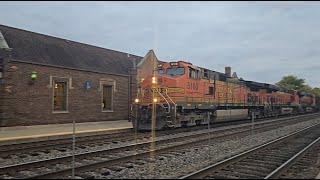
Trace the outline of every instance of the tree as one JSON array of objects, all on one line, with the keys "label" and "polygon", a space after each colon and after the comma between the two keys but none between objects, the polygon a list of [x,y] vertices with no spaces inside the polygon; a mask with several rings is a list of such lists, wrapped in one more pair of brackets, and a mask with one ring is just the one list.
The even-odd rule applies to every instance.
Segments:
[{"label": "tree", "polygon": [[317,87],[313,88],[306,84],[304,79],[299,79],[298,77],[291,75],[287,75],[289,76],[284,76],[276,85],[283,88],[293,90],[291,89],[296,90],[304,92],[313,94],[317,97],[320,97],[320,88]]},{"label": "tree", "polygon": [[300,79],[295,76],[291,75],[287,75],[289,76],[285,76],[277,83],[276,84],[276,85],[282,88],[293,90],[308,90],[309,88],[309,86],[308,88],[306,84],[305,86],[305,81],[304,79]]},{"label": "tree", "polygon": [[312,93],[316,95],[316,97],[320,97],[320,88],[316,87],[312,89]]}]

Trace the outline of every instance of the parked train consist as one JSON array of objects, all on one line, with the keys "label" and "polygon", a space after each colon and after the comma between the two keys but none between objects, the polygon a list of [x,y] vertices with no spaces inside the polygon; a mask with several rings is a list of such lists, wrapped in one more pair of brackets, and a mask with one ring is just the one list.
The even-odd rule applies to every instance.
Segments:
[{"label": "parked train consist", "polygon": [[[231,68],[226,66],[225,73],[222,73],[199,67],[187,62],[181,61],[177,62],[162,62],[157,64],[157,69],[147,75],[141,80],[137,97],[133,106],[133,126],[139,130],[161,129],[173,127],[190,126],[226,121],[250,118],[253,116],[259,118],[290,114],[297,114],[315,111],[315,95],[290,90],[285,90],[271,84],[261,83],[239,79],[235,73],[231,74]],[[152,120],[152,113],[156,114],[153,122]],[[155,112],[153,112],[153,101],[155,108]],[[149,70],[153,67],[149,67]]]}]

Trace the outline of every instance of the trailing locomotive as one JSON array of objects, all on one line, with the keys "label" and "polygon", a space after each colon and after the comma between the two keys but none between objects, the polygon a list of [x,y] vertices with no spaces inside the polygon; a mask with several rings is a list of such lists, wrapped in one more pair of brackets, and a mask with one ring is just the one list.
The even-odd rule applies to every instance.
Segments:
[{"label": "trailing locomotive", "polygon": [[261,83],[239,79],[235,73],[231,74],[231,68],[226,66],[225,73],[218,72],[196,66],[188,62],[181,61],[173,62],[159,62],[152,51],[151,51],[138,66],[138,90],[136,98],[132,108],[133,126],[139,130],[161,129],[174,127],[189,126],[241,119],[248,119],[252,117],[259,118],[290,114],[296,114],[315,111],[315,95],[303,93],[291,90],[285,90],[273,85],[265,83]]}]

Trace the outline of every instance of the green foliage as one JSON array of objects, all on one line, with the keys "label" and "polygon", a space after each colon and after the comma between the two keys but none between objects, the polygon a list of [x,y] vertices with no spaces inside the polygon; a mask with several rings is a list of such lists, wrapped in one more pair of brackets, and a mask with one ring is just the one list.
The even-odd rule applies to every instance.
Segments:
[{"label": "green foliage", "polygon": [[276,85],[283,88],[296,90],[309,89],[305,84],[305,80],[304,79],[300,79],[295,76],[291,75],[287,75],[289,76],[284,76],[281,81],[279,81]]},{"label": "green foliage", "polygon": [[276,85],[280,87],[292,90],[296,90],[308,93],[310,93],[314,94],[318,97],[320,97],[320,88],[317,87],[313,88],[306,84],[305,85],[305,80],[292,75],[287,75],[289,76],[284,76]]},{"label": "green foliage", "polygon": [[316,97],[320,97],[320,88],[316,87],[312,89],[313,94],[317,95],[316,96]]}]

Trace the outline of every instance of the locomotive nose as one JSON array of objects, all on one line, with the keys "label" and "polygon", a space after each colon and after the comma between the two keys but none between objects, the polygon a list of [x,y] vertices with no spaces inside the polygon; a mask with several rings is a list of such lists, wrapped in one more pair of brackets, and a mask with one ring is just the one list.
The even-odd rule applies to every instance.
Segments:
[{"label": "locomotive nose", "polygon": [[156,76],[157,82],[158,85],[168,87],[172,86],[176,86],[176,79],[166,76],[161,75],[157,75],[159,76]]}]

